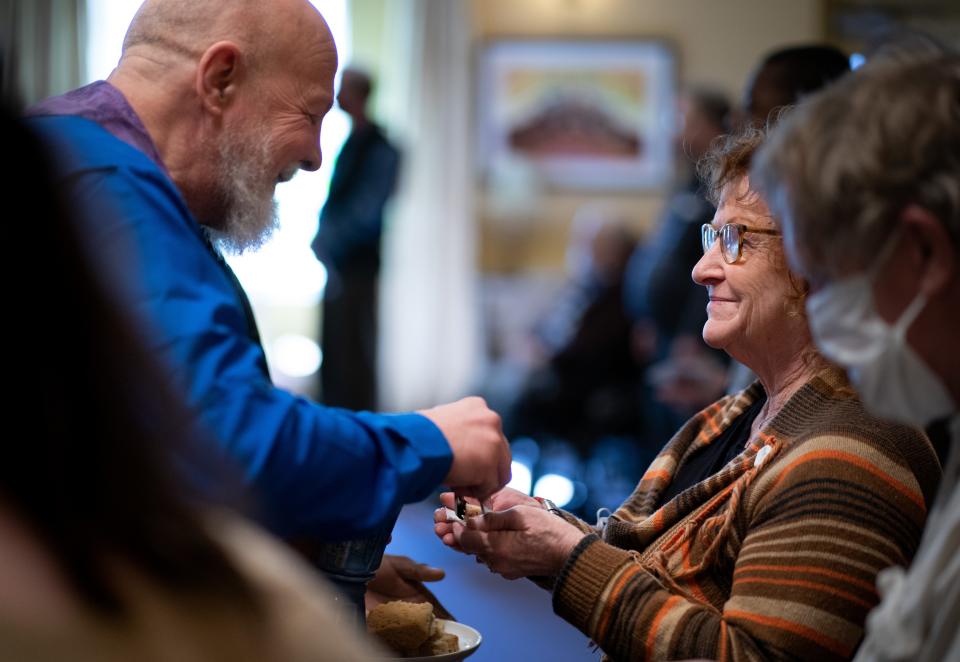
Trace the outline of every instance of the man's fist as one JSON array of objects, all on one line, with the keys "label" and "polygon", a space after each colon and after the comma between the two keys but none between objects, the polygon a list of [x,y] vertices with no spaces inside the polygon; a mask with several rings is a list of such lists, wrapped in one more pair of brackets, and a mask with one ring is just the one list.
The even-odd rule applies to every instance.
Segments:
[{"label": "man's fist", "polygon": [[442,405],[420,412],[434,423],[445,436],[453,452],[453,462],[444,483],[459,494],[472,496],[482,501],[502,488],[510,479],[511,455],[507,441],[503,434],[500,416],[489,408],[484,400],[478,397],[468,397],[450,404]]}]

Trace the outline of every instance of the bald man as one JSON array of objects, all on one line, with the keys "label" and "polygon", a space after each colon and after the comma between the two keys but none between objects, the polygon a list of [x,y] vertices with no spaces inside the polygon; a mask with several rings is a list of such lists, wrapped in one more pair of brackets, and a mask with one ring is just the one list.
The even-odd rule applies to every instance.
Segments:
[{"label": "bald man", "polygon": [[154,349],[166,358],[204,427],[239,464],[264,505],[266,522],[281,534],[332,540],[364,536],[390,523],[403,504],[423,499],[442,482],[461,492],[484,498],[509,480],[510,453],[497,416],[478,398],[470,398],[417,413],[382,415],[325,408],[273,386],[246,295],[221,255],[221,250],[240,252],[260,246],[276,226],[273,189],[300,169],[315,170],[320,166],[319,136],[322,119],[331,106],[338,53],[323,17],[302,0],[148,0],[139,10],[126,35],[121,60],[108,79],[43,102],[32,110],[32,124],[70,156],[63,176],[80,206],[108,199],[112,214],[99,214],[89,231],[92,246],[106,262],[118,257],[131,307],[148,322]]}]

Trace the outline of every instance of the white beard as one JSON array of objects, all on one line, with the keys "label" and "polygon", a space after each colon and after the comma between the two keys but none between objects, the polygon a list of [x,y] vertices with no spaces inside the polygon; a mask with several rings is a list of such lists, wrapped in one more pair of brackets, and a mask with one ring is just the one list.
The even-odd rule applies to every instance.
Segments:
[{"label": "white beard", "polygon": [[217,189],[221,198],[224,211],[221,230],[208,229],[209,234],[222,250],[239,255],[249,250],[256,250],[262,246],[279,226],[276,203],[273,198],[275,177],[268,170],[271,159],[271,140],[267,131],[259,130],[240,140],[233,138],[243,132],[226,133],[217,146],[220,159],[220,166],[217,178]]}]

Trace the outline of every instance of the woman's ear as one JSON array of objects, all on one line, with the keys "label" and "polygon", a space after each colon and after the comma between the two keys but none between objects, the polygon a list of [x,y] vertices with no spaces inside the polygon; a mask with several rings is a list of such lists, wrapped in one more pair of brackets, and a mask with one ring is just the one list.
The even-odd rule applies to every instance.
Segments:
[{"label": "woman's ear", "polygon": [[205,110],[218,117],[222,115],[224,109],[234,97],[242,74],[242,52],[236,44],[230,41],[221,41],[211,45],[202,55],[198,65],[195,84],[197,93]]},{"label": "woman's ear", "polygon": [[957,276],[958,262],[957,250],[953,239],[940,219],[922,206],[910,204],[901,213],[901,223],[917,244],[921,259],[921,291],[929,298],[934,298],[945,290]]}]

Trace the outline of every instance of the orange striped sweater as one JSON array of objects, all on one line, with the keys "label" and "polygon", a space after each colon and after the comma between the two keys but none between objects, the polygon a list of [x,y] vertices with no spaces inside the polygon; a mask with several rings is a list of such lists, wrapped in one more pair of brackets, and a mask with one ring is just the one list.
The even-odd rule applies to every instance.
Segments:
[{"label": "orange striped sweater", "polygon": [[862,636],[866,613],[879,601],[874,586],[877,573],[888,565],[907,565],[917,547],[929,503],[940,476],[939,464],[926,437],[914,429],[879,421],[867,414],[839,370],[826,369],[802,387],[736,459],[709,479],[685,491],[655,512],[653,506],[687,456],[713,440],[763,392],[758,383],[705,409],[683,426],[651,465],[632,495],[611,517],[601,537],[585,523],[576,521],[589,534],[577,547],[554,584],[554,610],[593,639],[613,660],[656,660],[700,658],[723,660],[843,660],[851,658]]}]

